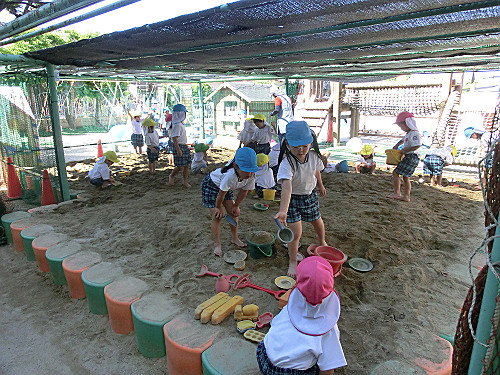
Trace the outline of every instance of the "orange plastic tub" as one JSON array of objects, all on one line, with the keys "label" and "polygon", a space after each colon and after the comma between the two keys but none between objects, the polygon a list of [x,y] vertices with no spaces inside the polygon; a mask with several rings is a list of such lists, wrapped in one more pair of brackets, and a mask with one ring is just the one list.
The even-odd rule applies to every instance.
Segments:
[{"label": "orange plastic tub", "polygon": [[101,261],[101,255],[95,252],[87,251],[82,251],[65,258],[62,262],[62,267],[69,289],[71,297],[77,299],[85,298],[86,294],[81,276],[82,272]]},{"label": "orange plastic tub", "polygon": [[[214,326],[208,325],[202,325],[190,316],[184,315],[180,315],[164,325],[163,329],[164,333],[165,341],[167,364],[168,371],[172,375],[203,375],[202,362],[202,353],[211,346],[218,332]],[[235,348],[227,348],[229,352]]]},{"label": "orange plastic tub", "polygon": [[[415,363],[426,371],[428,375],[451,375],[452,371],[452,365],[453,347],[450,342],[438,336],[434,335],[435,345],[433,352],[428,356],[435,358],[432,360],[425,358],[416,358]],[[436,358],[440,358],[442,362],[434,362]]]},{"label": "orange plastic tub", "polygon": [[104,294],[108,311],[111,327],[116,333],[123,334],[128,334],[134,330],[131,308],[131,304],[140,298],[141,296],[148,288],[147,284],[142,280],[128,276],[124,276],[114,280],[104,288]]},{"label": "orange plastic tub", "polygon": [[314,250],[314,255],[322,257],[328,261],[332,267],[334,277],[341,273],[342,265],[346,260],[347,258],[343,252],[333,247],[329,246],[317,246]]},{"label": "orange plastic tub", "polygon": [[26,218],[28,219],[23,219],[12,222],[10,225],[14,247],[16,252],[20,252],[24,251],[23,242],[21,236],[21,231],[26,228],[30,227],[36,224],[35,220],[31,218]]},{"label": "orange plastic tub", "polygon": [[67,235],[58,233],[49,233],[35,238],[32,242],[33,251],[39,267],[42,272],[50,272],[50,268],[47,260],[45,254],[48,248],[60,242],[65,241],[70,239]]}]

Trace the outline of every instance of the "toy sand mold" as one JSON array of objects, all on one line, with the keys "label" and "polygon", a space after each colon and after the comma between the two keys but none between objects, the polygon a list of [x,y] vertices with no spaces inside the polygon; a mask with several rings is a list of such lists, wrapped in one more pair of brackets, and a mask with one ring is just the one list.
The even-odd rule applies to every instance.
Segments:
[{"label": "toy sand mold", "polygon": [[272,246],[277,238],[274,234],[264,231],[257,231],[246,236],[246,241],[249,246],[249,253],[252,258],[257,259],[264,257],[270,257],[272,254]]}]

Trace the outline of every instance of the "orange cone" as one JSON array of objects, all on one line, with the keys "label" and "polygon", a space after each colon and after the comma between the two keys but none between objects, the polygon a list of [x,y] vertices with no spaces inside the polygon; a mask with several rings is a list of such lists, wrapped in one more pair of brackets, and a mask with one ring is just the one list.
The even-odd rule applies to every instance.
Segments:
[{"label": "orange cone", "polygon": [[103,147],[102,149],[101,139],[99,139],[98,142],[98,148],[97,157],[99,158],[103,156]]},{"label": "orange cone", "polygon": [[49,175],[47,170],[43,170],[42,192],[42,206],[53,204],[57,203],[53,189],[51,183]]},{"label": "orange cone", "polygon": [[7,184],[8,190],[7,197],[13,199],[21,197],[21,184],[12,160],[10,156],[7,159],[7,169],[8,179]]}]

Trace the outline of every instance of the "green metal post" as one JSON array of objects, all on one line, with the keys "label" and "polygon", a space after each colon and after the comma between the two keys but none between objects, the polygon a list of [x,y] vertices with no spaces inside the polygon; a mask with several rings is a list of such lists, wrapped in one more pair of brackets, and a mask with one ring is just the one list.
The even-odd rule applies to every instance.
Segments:
[{"label": "green metal post", "polygon": [[199,103],[200,107],[201,123],[202,139],[205,139],[205,130],[204,115],[204,111],[203,92],[203,86],[202,82],[199,82]]},{"label": "green metal post", "polygon": [[50,101],[49,109],[52,123],[55,147],[56,161],[61,189],[62,195],[64,201],[70,200],[69,187],[67,178],[61,129],[58,106],[58,102],[56,85],[54,65],[47,63],[46,68],[48,81],[48,85]]},{"label": "green metal post", "polygon": [[285,79],[285,92],[287,96],[290,96],[289,89],[289,79],[287,76]]},{"label": "green metal post", "polygon": [[[476,336],[479,341],[483,343],[486,343],[490,336],[492,328],[492,324],[491,320],[493,316],[496,306],[496,301],[499,291],[499,284],[495,275],[490,268],[488,271],[481,304],[476,332]],[[480,375],[483,365],[482,361],[485,357],[487,348],[484,347],[474,342],[468,371],[468,375]],[[494,239],[491,254],[491,259],[492,265],[500,261],[500,239]],[[496,227],[495,236],[500,236],[500,226]]]}]

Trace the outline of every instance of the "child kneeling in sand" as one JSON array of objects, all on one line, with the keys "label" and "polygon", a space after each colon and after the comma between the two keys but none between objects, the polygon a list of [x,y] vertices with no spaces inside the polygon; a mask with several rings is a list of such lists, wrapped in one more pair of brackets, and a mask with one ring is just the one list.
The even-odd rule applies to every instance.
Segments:
[{"label": "child kneeling in sand", "polygon": [[203,143],[199,143],[195,145],[194,150],[195,151],[191,164],[191,171],[193,174],[197,174],[201,172],[202,169],[207,168],[208,164],[207,163],[207,152],[209,148],[208,144]]},{"label": "child kneeling in sand", "polygon": [[[326,190],[322,182],[321,172],[324,168],[323,159],[316,141],[306,121],[293,121],[287,124],[284,140],[282,146],[282,155],[286,156],[280,162],[276,181],[282,185],[280,209],[274,218],[279,220],[284,226],[288,225],[295,235],[292,242],[288,244],[289,262],[288,275],[292,277],[296,276],[298,244],[302,234],[302,221],[310,222],[314,227],[319,245],[326,245],[324,224],[319,209],[319,205],[316,188],[321,196],[325,196]],[[309,149],[313,143],[313,150]]]},{"label": "child kneeling in sand", "polygon": [[[398,114],[395,123],[407,134],[392,148],[397,150],[399,145],[403,144],[403,148],[399,151],[403,154],[403,159],[399,163],[392,173],[392,183],[393,181],[394,192],[386,197],[403,201],[410,202],[411,183],[410,178],[413,174],[420,160],[418,150],[421,145],[421,137],[418,131],[414,117],[412,113],[405,111]],[[401,186],[400,175],[402,175],[404,184],[403,195],[401,195]]]},{"label": "child kneeling in sand", "polygon": [[90,183],[95,186],[99,186],[103,189],[113,185],[117,182],[112,178],[110,169],[109,168],[112,164],[119,161],[118,157],[114,151],[106,151],[101,158],[98,159],[91,171],[89,171],[88,175]]},{"label": "child kneeling in sand", "polygon": [[258,170],[255,175],[255,193],[259,198],[263,198],[263,189],[271,189],[276,190],[276,185],[273,172],[268,163],[270,159],[269,155],[263,153],[259,153],[257,156],[257,162]]},{"label": "child kneeling in sand", "polygon": [[337,324],[340,313],[340,300],[334,288],[333,271],[331,265],[323,258],[316,256],[305,258],[297,267],[297,282],[289,297],[288,303],[271,322],[271,328],[257,348],[257,360],[262,375],[294,374],[299,375],[333,375],[334,369],[347,365],[339,338],[339,330]]},{"label": "child kneeling in sand", "polygon": [[[244,147],[236,151],[234,159],[230,161],[227,165],[212,172],[205,177],[201,184],[203,206],[209,208],[211,213],[212,218],[211,229],[214,242],[214,254],[218,256],[222,256],[222,249],[220,237],[221,221],[225,215],[222,207],[223,205],[228,215],[232,216],[236,222],[236,226],[230,225],[232,238],[231,242],[240,247],[248,246],[238,238],[238,228],[237,224],[240,214],[240,210],[239,206],[250,190],[255,189],[255,172],[258,170],[256,153],[252,148]],[[233,190],[240,189],[236,201],[234,199]]]},{"label": "child kneeling in sand", "polygon": [[356,173],[373,173],[376,167],[376,164],[374,160],[374,148],[370,145],[364,145],[361,150],[360,155],[356,163]]}]

